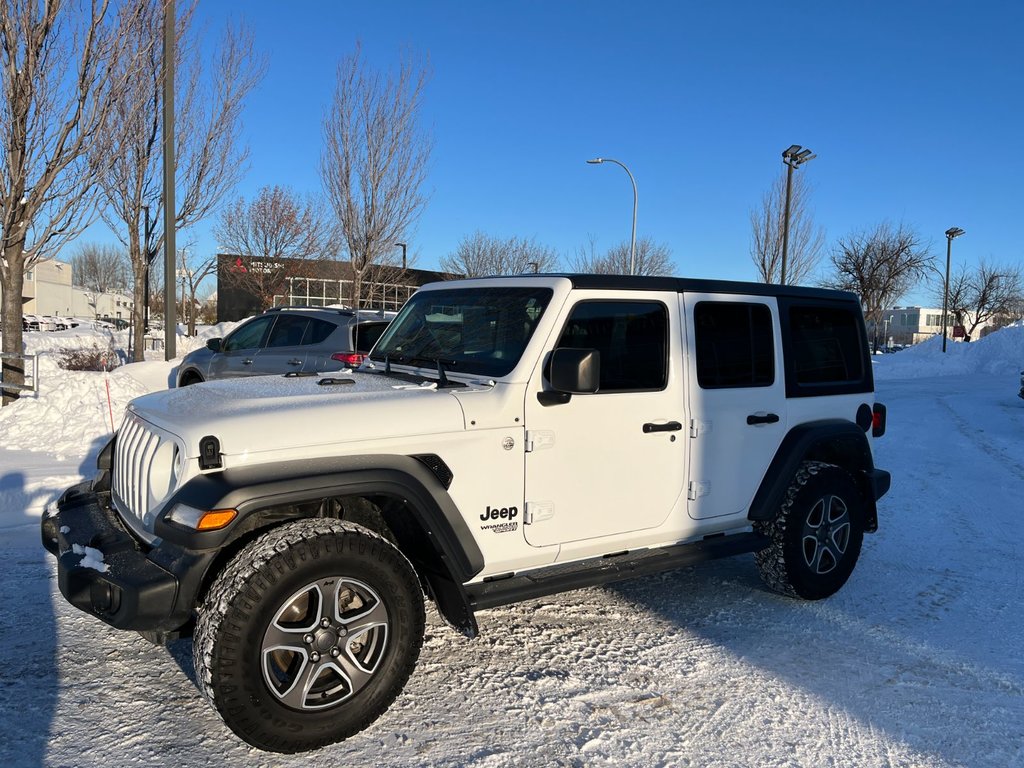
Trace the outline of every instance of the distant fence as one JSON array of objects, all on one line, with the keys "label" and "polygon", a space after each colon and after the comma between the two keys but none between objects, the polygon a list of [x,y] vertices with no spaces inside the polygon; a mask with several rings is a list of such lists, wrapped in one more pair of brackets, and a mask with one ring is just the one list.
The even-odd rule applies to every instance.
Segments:
[{"label": "distant fence", "polygon": [[14,360],[20,360],[24,361],[26,369],[31,365],[31,374],[26,370],[24,377],[27,383],[21,384],[8,383],[3,381],[3,367],[0,365],[0,391],[26,391],[34,393],[38,392],[38,355],[31,354],[0,353],[0,361],[9,359]]}]

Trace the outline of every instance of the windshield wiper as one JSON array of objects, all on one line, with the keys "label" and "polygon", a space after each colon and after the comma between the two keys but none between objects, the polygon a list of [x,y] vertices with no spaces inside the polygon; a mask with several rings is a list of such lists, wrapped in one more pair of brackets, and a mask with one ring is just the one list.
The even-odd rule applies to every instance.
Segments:
[{"label": "windshield wiper", "polygon": [[[397,375],[391,368],[392,362],[404,365],[422,366],[422,363],[428,363],[435,367],[438,375],[437,380],[437,388],[464,387],[465,383],[451,380],[447,377],[447,370],[458,365],[458,360],[411,355],[388,355],[384,356],[384,375]],[[420,377],[430,381],[435,380],[424,377]]]},{"label": "windshield wiper", "polygon": [[446,374],[446,367],[456,367],[457,361],[449,359],[447,360],[440,357],[434,358],[421,356],[410,358],[408,361],[414,364],[420,362],[433,363],[436,367],[438,378],[438,388],[444,388],[454,386],[464,386],[461,382],[451,383]]}]

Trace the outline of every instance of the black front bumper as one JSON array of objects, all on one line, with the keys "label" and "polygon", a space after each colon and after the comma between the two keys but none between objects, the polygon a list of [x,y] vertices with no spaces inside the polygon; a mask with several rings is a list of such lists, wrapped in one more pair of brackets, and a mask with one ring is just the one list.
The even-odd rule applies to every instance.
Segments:
[{"label": "black front bumper", "polygon": [[44,513],[41,528],[43,546],[58,559],[58,589],[71,604],[116,628],[150,632],[173,632],[190,621],[196,593],[212,554],[188,551],[166,543],[156,548],[148,548],[129,532],[109,503],[109,494],[94,492],[87,482],[68,489],[58,500],[56,514]]}]

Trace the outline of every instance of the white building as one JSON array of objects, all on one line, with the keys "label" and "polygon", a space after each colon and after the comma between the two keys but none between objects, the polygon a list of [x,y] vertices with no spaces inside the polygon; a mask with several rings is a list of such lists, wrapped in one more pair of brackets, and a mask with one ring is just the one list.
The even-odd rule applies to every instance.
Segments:
[{"label": "white building", "polygon": [[25,272],[22,300],[22,314],[46,315],[87,319],[130,320],[133,303],[131,297],[117,293],[98,293],[72,284],[72,269],[71,264],[54,259],[47,259],[37,262]]},{"label": "white building", "polygon": [[[881,343],[906,345],[915,344],[942,333],[942,308],[933,308],[910,306],[883,309],[878,329]],[[947,314],[947,335],[951,338],[962,338],[962,331],[954,325],[953,314]],[[990,323],[984,322],[975,329],[974,338],[981,338]],[[869,335],[872,330],[869,323]]]}]

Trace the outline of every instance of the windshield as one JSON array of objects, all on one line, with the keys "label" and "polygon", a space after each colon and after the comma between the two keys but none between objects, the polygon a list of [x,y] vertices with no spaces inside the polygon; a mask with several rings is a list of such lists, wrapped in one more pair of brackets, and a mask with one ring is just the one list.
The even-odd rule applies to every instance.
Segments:
[{"label": "windshield", "polygon": [[372,358],[376,360],[387,358],[392,362],[434,367],[438,360],[450,372],[500,377],[512,372],[552,295],[552,290],[547,288],[502,287],[498,288],[468,288],[419,292],[412,297],[372,350]]}]

